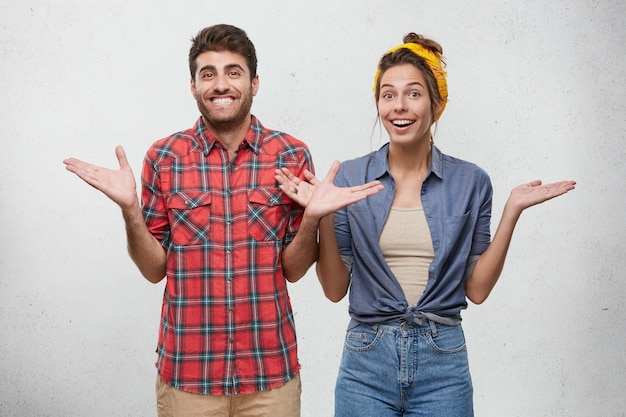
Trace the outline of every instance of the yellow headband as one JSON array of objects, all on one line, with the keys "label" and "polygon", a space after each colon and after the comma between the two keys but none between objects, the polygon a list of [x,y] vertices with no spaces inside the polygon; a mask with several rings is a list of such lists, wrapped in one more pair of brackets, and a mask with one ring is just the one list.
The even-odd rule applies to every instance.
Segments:
[{"label": "yellow headband", "polygon": [[[415,43],[406,43],[397,46],[391,49],[384,54],[386,55],[402,48],[408,49],[417,55],[425,59],[435,78],[437,83],[438,89],[441,99],[441,108],[437,116],[438,120],[446,107],[448,96],[446,77],[447,75],[439,58],[431,51]],[[376,72],[374,80],[374,92],[376,92],[381,70],[379,68]]]}]

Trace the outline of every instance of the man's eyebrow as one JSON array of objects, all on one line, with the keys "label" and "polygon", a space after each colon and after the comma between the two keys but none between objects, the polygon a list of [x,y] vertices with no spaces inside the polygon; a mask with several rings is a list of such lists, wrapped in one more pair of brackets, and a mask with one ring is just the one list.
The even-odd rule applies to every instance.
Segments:
[{"label": "man's eyebrow", "polygon": [[209,70],[215,70],[216,68],[215,66],[211,65],[206,65],[202,67],[197,71],[201,72]]},{"label": "man's eyebrow", "polygon": [[[229,64],[224,66],[225,70],[239,69],[243,72],[245,72],[245,70],[241,65],[234,63],[235,64]],[[213,65],[208,64],[204,66],[199,69],[199,72],[208,71],[206,70],[214,71],[218,69]]]},{"label": "man's eyebrow", "polygon": [[245,73],[245,70],[241,65],[237,64],[229,64],[225,66],[225,69],[228,70],[234,69],[238,69]]}]

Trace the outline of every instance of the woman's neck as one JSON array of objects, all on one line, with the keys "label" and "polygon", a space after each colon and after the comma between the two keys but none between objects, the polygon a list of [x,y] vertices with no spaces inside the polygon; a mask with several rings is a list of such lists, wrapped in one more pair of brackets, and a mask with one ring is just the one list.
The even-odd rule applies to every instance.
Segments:
[{"label": "woman's neck", "polygon": [[430,143],[411,147],[407,146],[403,146],[391,143],[389,148],[388,157],[388,165],[391,172],[401,175],[414,174],[425,176],[430,169],[431,155],[431,147]]}]

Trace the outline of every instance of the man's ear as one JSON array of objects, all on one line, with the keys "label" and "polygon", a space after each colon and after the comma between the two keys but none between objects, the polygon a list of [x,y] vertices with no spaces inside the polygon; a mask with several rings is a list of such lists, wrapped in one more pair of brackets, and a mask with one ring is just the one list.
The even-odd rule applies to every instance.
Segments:
[{"label": "man's ear", "polygon": [[252,93],[254,97],[257,93],[259,86],[259,77],[257,73],[251,81],[252,89]]}]

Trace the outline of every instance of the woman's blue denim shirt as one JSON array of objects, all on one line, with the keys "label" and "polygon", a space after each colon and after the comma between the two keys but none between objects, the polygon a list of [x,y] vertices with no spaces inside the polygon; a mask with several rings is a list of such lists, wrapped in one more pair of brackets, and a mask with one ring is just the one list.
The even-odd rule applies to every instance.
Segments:
[{"label": "woman's blue denim shirt", "polygon": [[465,288],[465,280],[469,277],[478,258],[487,248],[490,243],[490,223],[492,199],[492,187],[488,174],[476,165],[444,154],[433,145],[431,166],[421,189],[422,204],[430,232],[435,256],[430,266],[427,284],[423,294],[416,305],[409,306],[399,283],[385,261],[379,245],[379,239],[388,215],[395,192],[395,183],[388,169],[387,158],[389,145],[385,144],[379,150],[359,158],[343,162],[335,181],[336,186],[351,186],[363,184],[375,180],[380,180],[385,188],[380,192],[335,213],[335,227],[340,253],[351,275],[349,298],[350,304],[349,310],[352,321],[371,324],[401,319],[420,322],[425,318],[448,324],[458,323],[461,319],[460,311],[467,307]]}]

